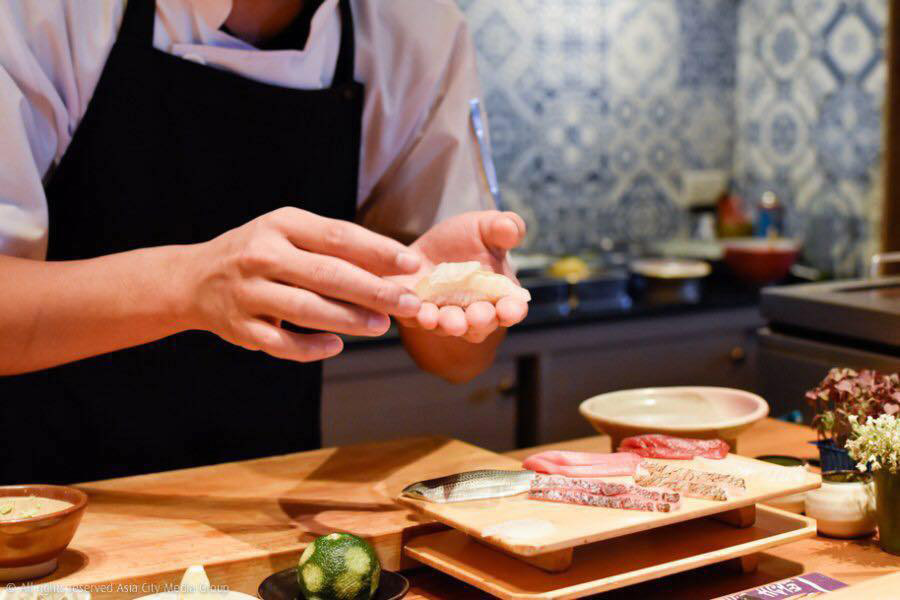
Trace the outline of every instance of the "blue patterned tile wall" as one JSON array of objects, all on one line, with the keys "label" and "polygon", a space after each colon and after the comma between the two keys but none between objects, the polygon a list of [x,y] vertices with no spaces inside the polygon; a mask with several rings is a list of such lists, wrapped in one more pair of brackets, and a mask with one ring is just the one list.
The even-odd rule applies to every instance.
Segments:
[{"label": "blue patterned tile wall", "polygon": [[767,188],[776,191],[787,205],[789,226],[794,234],[805,239],[805,260],[826,272],[841,276],[861,274],[871,238],[873,219],[880,207],[881,114],[885,87],[884,34],[887,0],[742,0],[739,13],[739,37],[737,89],[737,141],[735,153],[735,175],[738,187],[747,197],[755,198]]},{"label": "blue patterned tile wall", "polygon": [[685,169],[721,168],[733,173],[737,190],[752,201],[771,188],[787,203],[791,232],[806,238],[808,259],[824,270],[846,275],[859,271],[878,200],[878,167],[880,155],[880,109],[885,83],[883,30],[887,0],[460,0],[476,42],[497,165],[506,204],[524,215],[530,224],[530,249],[563,252],[598,248],[606,237],[641,242],[675,234],[681,215],[677,202]]},{"label": "blue patterned tile wall", "polygon": [[530,225],[530,248],[561,253],[600,247],[605,237],[638,241],[674,235],[679,221],[678,196],[684,169],[730,168],[733,161],[735,65],[738,5],[735,0],[461,0],[479,52],[479,65],[491,127],[492,142],[506,205],[524,214]]}]

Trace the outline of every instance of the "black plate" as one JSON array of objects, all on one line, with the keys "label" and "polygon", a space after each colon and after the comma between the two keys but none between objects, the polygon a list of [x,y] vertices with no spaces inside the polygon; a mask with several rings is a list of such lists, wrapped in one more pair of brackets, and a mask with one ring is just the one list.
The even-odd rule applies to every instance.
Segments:
[{"label": "black plate", "polygon": [[[263,580],[258,589],[258,596],[263,600],[304,600],[299,587],[296,568],[291,568],[276,573]],[[383,570],[380,577],[379,587],[372,600],[398,600],[406,596],[409,588],[409,583],[406,578],[397,573]]]}]

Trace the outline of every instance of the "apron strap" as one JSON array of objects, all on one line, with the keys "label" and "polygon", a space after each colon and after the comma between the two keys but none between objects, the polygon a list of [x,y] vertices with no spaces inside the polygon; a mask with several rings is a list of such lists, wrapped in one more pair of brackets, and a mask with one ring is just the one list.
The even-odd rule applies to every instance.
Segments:
[{"label": "apron strap", "polygon": [[152,46],[156,11],[156,0],[127,0],[125,11],[119,34],[119,39],[129,39],[134,42],[147,43]]},{"label": "apron strap", "polygon": [[355,50],[354,29],[352,12],[349,0],[339,0],[339,6],[341,18],[341,31],[339,52],[332,87],[336,87],[348,84],[354,82],[354,72]]}]

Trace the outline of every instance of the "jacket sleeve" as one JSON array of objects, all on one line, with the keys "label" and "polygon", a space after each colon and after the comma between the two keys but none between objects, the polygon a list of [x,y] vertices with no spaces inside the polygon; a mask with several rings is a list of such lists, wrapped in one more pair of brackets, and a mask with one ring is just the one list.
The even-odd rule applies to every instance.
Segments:
[{"label": "jacket sleeve", "polygon": [[43,260],[46,253],[48,220],[44,181],[53,164],[61,158],[86,107],[98,79],[121,18],[123,3],[119,0],[80,2],[76,0],[5,0],[0,3],[0,254]]},{"label": "jacket sleeve", "polygon": [[[368,193],[361,211],[361,222],[371,229],[406,242],[412,241],[436,223],[463,212],[493,208],[493,202],[482,173],[479,148],[470,123],[469,100],[481,95],[476,67],[475,48],[464,17],[452,2],[431,1],[423,9],[421,0],[414,0],[416,5],[404,6],[404,2],[387,3],[403,11],[404,17],[378,19],[377,23],[394,25],[393,39],[368,54],[379,57],[382,68],[392,68],[391,77],[371,77],[377,84],[370,92],[381,97],[366,104],[385,112],[384,120],[394,118],[409,125],[410,132],[403,134],[402,143],[385,143],[387,125],[369,120],[365,122],[364,171],[372,171],[370,160],[385,159],[385,149],[396,147],[396,151],[388,153],[389,162]],[[369,43],[377,44],[381,41],[375,32]]]}]

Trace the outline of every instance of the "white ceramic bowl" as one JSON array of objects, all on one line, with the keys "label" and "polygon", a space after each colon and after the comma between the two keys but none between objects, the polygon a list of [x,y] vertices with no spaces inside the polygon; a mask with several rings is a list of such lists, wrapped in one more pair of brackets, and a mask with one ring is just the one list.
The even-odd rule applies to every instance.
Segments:
[{"label": "white ceramic bowl", "polygon": [[769,407],[765,400],[757,395],[743,390],[718,387],[666,387],[625,390],[598,395],[582,402],[579,408],[580,412],[597,431],[611,435],[614,451],[622,439],[629,436],[650,433],[661,433],[675,436],[705,439],[718,438],[727,442],[734,451],[736,437],[751,425],[768,415]]},{"label": "white ceramic bowl", "polygon": [[831,537],[842,538],[851,538],[869,535],[875,531],[876,525],[874,514],[875,510],[874,487],[873,482],[845,482],[835,483],[824,481],[820,488],[807,492],[805,502],[806,516],[816,519],[818,532]]}]

